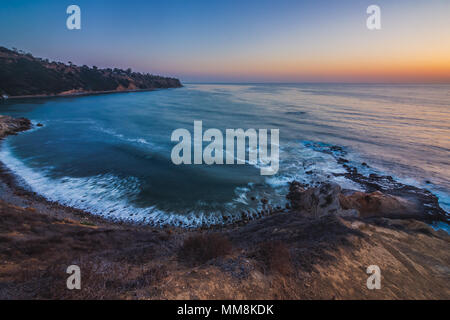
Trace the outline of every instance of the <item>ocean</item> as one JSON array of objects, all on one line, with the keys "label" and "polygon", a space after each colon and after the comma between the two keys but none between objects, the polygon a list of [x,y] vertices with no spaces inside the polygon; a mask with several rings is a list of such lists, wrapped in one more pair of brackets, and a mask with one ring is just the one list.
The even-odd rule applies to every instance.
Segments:
[{"label": "ocean", "polygon": [[[45,126],[5,139],[0,148],[0,160],[18,177],[23,185],[49,199],[115,220],[131,221],[144,224],[194,227],[228,223],[241,219],[243,215],[257,217],[262,208],[261,199],[268,199],[272,207],[285,207],[289,181],[296,180],[311,185],[333,180],[346,189],[362,190],[361,186],[339,174],[346,171],[333,152],[338,147],[352,166],[365,175],[373,173],[392,176],[397,181],[429,190],[437,196],[444,210],[450,211],[450,85],[352,84],[186,84],[183,88],[144,92],[42,99],[10,100],[0,103],[0,113],[18,117],[26,117]],[[280,166],[275,176],[261,176],[258,164],[232,165],[174,165],[171,160],[171,151],[175,144],[171,139],[172,130],[183,128],[193,132],[194,120],[202,120],[204,129],[279,129]]]}]

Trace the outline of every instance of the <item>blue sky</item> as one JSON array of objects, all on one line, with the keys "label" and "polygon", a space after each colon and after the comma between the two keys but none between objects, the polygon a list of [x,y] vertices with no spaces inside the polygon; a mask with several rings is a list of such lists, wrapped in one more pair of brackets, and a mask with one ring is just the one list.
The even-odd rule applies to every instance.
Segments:
[{"label": "blue sky", "polygon": [[[431,68],[435,74],[442,68],[446,73],[449,62],[445,57],[450,52],[450,0],[354,0],[340,1],[248,0],[206,1],[202,0],[126,1],[107,0],[38,1],[11,0],[0,3],[0,45],[22,49],[36,56],[62,61],[101,67],[131,67],[135,70],[180,77],[184,81],[373,81],[395,78],[396,72],[404,78],[407,70],[417,67],[417,74],[408,75],[414,79]],[[372,32],[365,27],[366,8],[371,4],[379,4],[382,9],[383,30]],[[66,8],[73,3],[81,7],[82,13],[82,30],[70,31],[66,28]],[[394,67],[396,58],[401,63],[401,57],[412,60],[397,71]],[[386,70],[384,74],[366,66],[375,63]],[[438,61],[439,65],[430,65],[430,59]]]}]

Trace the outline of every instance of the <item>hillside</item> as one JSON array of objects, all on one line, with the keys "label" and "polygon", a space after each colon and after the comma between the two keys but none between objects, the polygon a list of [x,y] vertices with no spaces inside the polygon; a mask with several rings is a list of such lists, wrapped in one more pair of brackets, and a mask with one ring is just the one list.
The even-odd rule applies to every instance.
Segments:
[{"label": "hillside", "polygon": [[113,69],[98,69],[97,67],[79,66],[57,62],[50,62],[49,60],[34,57],[30,54],[15,50],[10,50],[0,46],[0,95],[17,96],[50,95],[57,95],[98,92],[111,91],[119,91],[146,90],[162,88],[174,88],[182,86],[178,79],[139,73],[129,70]]}]

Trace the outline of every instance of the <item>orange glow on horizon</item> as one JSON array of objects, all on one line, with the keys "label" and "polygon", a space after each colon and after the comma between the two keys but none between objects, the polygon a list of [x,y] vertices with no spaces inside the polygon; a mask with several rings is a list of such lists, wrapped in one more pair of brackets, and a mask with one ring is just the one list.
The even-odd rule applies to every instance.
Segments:
[{"label": "orange glow on horizon", "polygon": [[194,73],[205,76],[210,75],[221,75],[227,77],[248,78],[252,77],[266,79],[284,79],[288,81],[294,81],[308,79],[319,81],[360,81],[365,80],[369,82],[375,81],[398,82],[450,82],[450,59],[444,60],[408,60],[398,61],[394,59],[390,60],[378,61],[360,59],[358,62],[356,59],[352,61],[291,61],[261,62],[257,61],[245,63],[218,63],[212,66],[208,65],[198,69],[186,70],[187,73]]}]

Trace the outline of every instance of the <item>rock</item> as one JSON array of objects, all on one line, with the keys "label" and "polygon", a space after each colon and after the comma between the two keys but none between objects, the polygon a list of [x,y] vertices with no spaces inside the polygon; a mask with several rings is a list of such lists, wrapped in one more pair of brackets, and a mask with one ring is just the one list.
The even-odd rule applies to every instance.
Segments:
[{"label": "rock", "polygon": [[377,191],[371,193],[357,192],[349,194],[345,194],[341,192],[341,187],[334,183],[325,183],[313,188],[305,189],[305,186],[298,182],[292,182],[287,197],[290,200],[292,209],[309,216],[318,218],[329,215],[346,216],[358,216],[362,218],[374,217],[397,218],[418,218],[422,219],[429,216],[423,208],[423,204],[415,198],[398,196]]},{"label": "rock", "polygon": [[385,194],[379,191],[371,193],[356,192],[350,195],[345,195],[341,194],[339,198],[342,208],[346,210],[353,209],[358,210],[360,217],[389,217],[393,218],[410,217],[414,217],[422,214],[416,202],[403,198]]},{"label": "rock", "polygon": [[31,128],[31,121],[25,118],[13,118],[9,116],[1,116],[0,114],[0,138],[12,134],[16,134],[19,132],[27,130]]},{"label": "rock", "polygon": [[[410,212],[404,212],[401,214],[395,213],[395,217],[408,217],[430,221],[442,221],[448,223],[450,222],[450,214],[440,206],[438,197],[426,189],[404,184],[395,180],[392,176],[385,176],[372,173],[367,176],[360,174],[352,167],[344,164],[343,167],[346,169],[347,173],[343,173],[333,174],[338,177],[342,176],[355,182],[362,186],[365,189],[366,193],[372,193],[378,191],[383,194],[399,198],[412,203],[416,204],[415,210],[410,210]],[[392,216],[391,212],[388,216]]]},{"label": "rock", "polygon": [[39,127],[43,127],[43,124],[39,123],[35,126]]},{"label": "rock", "polygon": [[358,214],[354,210],[350,211],[342,210],[340,203],[339,196],[341,192],[341,188],[338,184],[332,183],[326,183],[314,188],[310,188],[305,190],[301,184],[297,182],[293,182],[290,186],[290,191],[287,197],[291,202],[292,209],[300,211],[303,214],[318,218],[329,215],[354,215]]}]

